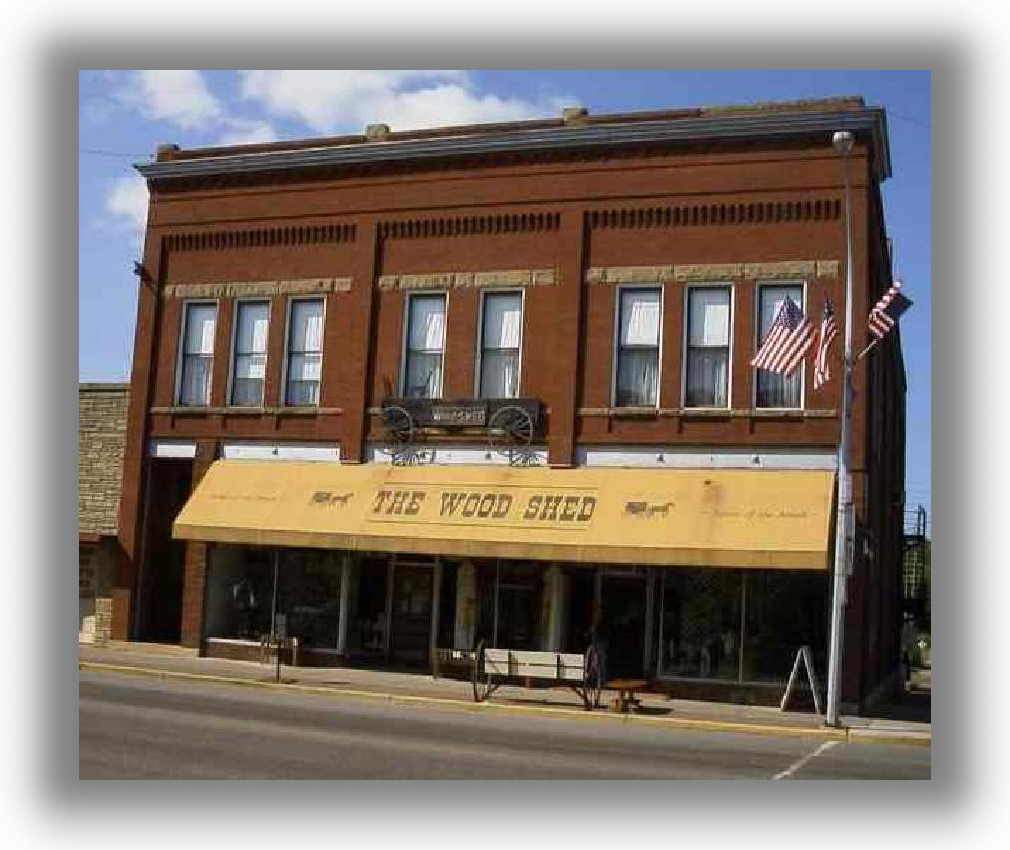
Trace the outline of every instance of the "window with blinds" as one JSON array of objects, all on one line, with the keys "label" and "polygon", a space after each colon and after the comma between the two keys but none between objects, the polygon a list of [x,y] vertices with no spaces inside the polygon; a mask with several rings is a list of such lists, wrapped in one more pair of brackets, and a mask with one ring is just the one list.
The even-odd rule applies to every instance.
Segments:
[{"label": "window with blinds", "polygon": [[684,407],[709,407],[728,407],[730,317],[730,287],[707,287],[693,287],[688,290]]},{"label": "window with blinds", "polygon": [[217,305],[213,303],[189,302],[184,307],[182,350],[179,375],[178,404],[185,406],[208,406],[210,401]]},{"label": "window with blinds", "polygon": [[411,295],[408,302],[408,309],[404,375],[404,396],[414,398],[440,398],[442,390],[442,375],[445,334],[445,312],[446,298],[444,294],[427,295]]},{"label": "window with blinds", "polygon": [[483,310],[480,361],[480,384],[478,394],[480,398],[516,398],[519,394],[519,378],[523,301],[521,293],[516,292],[486,293],[483,299]]},{"label": "window with blinds", "polygon": [[269,303],[265,301],[239,301],[236,306],[230,404],[234,406],[259,406],[263,403],[269,315]]},{"label": "window with blinds", "polygon": [[652,407],[658,404],[659,346],[661,318],[661,292],[660,288],[638,289],[620,289],[618,314],[616,396],[616,406]]},{"label": "window with blinds", "polygon": [[[804,369],[800,368],[787,377],[777,373],[762,369],[756,369],[756,408],[801,408],[802,374]],[[761,285],[758,294],[758,330],[757,351],[768,334],[781,307],[787,297],[800,307],[804,306],[802,285]]]},{"label": "window with blinds", "polygon": [[285,383],[285,405],[290,406],[318,406],[320,398],[324,311],[322,299],[297,299],[290,302],[287,355],[287,373]]}]

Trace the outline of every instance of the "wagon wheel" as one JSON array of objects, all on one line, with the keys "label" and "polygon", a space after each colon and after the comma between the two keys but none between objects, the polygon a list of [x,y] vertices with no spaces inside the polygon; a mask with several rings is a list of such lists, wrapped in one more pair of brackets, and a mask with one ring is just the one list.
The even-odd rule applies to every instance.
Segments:
[{"label": "wagon wheel", "polygon": [[415,431],[414,421],[409,412],[400,406],[392,405],[382,408],[382,421],[390,442],[389,452],[394,463],[402,463],[409,460],[413,450]]},{"label": "wagon wheel", "polygon": [[586,707],[589,710],[600,707],[601,685],[601,677],[599,653],[595,644],[591,644],[587,650],[584,679],[584,687]]},{"label": "wagon wheel", "polygon": [[521,407],[513,405],[509,405],[500,408],[493,415],[488,424],[488,434],[490,446],[500,453],[506,454],[511,458],[514,452],[521,452],[528,449],[532,441],[533,433],[533,422],[529,413]]},{"label": "wagon wheel", "polygon": [[472,675],[472,681],[474,700],[479,703],[484,701],[488,696],[490,689],[490,684],[489,677],[484,668],[484,657],[485,641],[481,640],[474,653]]}]

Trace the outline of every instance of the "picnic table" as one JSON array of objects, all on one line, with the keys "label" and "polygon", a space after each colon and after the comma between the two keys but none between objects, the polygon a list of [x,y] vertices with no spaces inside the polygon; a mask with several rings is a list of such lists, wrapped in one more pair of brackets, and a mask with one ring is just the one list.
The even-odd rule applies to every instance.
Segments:
[{"label": "picnic table", "polygon": [[635,697],[635,693],[645,691],[649,684],[648,680],[636,679],[614,679],[609,681],[604,685],[605,689],[618,691],[618,696],[616,700],[616,709],[625,714],[632,709],[636,711],[640,709],[641,701]]}]

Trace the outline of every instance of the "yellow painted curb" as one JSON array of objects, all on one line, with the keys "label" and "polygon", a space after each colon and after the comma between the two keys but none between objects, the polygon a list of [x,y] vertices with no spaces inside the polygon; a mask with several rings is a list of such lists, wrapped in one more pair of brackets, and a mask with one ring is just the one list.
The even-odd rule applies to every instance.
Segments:
[{"label": "yellow painted curb", "polygon": [[605,712],[589,712],[571,709],[474,702],[449,698],[390,693],[262,681],[224,676],[93,662],[79,662],[79,669],[219,683],[330,696],[340,696],[381,701],[404,705],[434,704],[452,710],[475,712],[486,711],[533,714],[610,722],[643,724],[688,729],[753,734],[782,737],[813,737],[818,739],[866,743],[909,744],[919,746],[930,746],[930,737],[881,734],[860,734],[863,730],[786,726],[729,721],[648,716]]}]

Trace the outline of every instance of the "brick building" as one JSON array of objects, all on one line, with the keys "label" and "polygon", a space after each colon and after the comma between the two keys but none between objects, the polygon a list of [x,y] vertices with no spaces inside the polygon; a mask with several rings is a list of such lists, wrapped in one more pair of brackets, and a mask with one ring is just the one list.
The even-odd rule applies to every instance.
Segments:
[{"label": "brick building", "polygon": [[[438,649],[468,649],[481,639],[502,646],[582,651],[590,640],[606,648],[608,674],[644,675],[674,692],[756,700],[779,694],[798,646],[810,643],[823,676],[827,634],[841,363],[836,345],[833,381],[815,391],[810,371],[786,381],[747,364],[787,294],[817,318],[827,295],[844,320],[844,163],[829,142],[836,129],[853,132],[854,315],[861,318],[891,282],[880,186],[890,173],[885,114],[854,97],[810,102],[598,116],[573,108],[558,119],[406,132],[374,124],[361,136],[201,150],[161,147],[156,162],[139,166],[152,192],[139,300],[119,536],[124,554],[116,580],[117,636],[178,641],[211,654],[248,657],[279,612],[304,643],[306,663],[394,664],[425,669]],[[843,699],[863,705],[893,683],[898,657],[905,389],[898,333],[856,365],[853,467],[859,539],[848,601]],[[854,328],[854,346],[867,336],[861,319]]]},{"label": "brick building", "polygon": [[129,391],[128,384],[88,383],[79,385],[79,635],[82,643],[108,639],[111,609],[111,592],[119,558],[117,534]]}]

